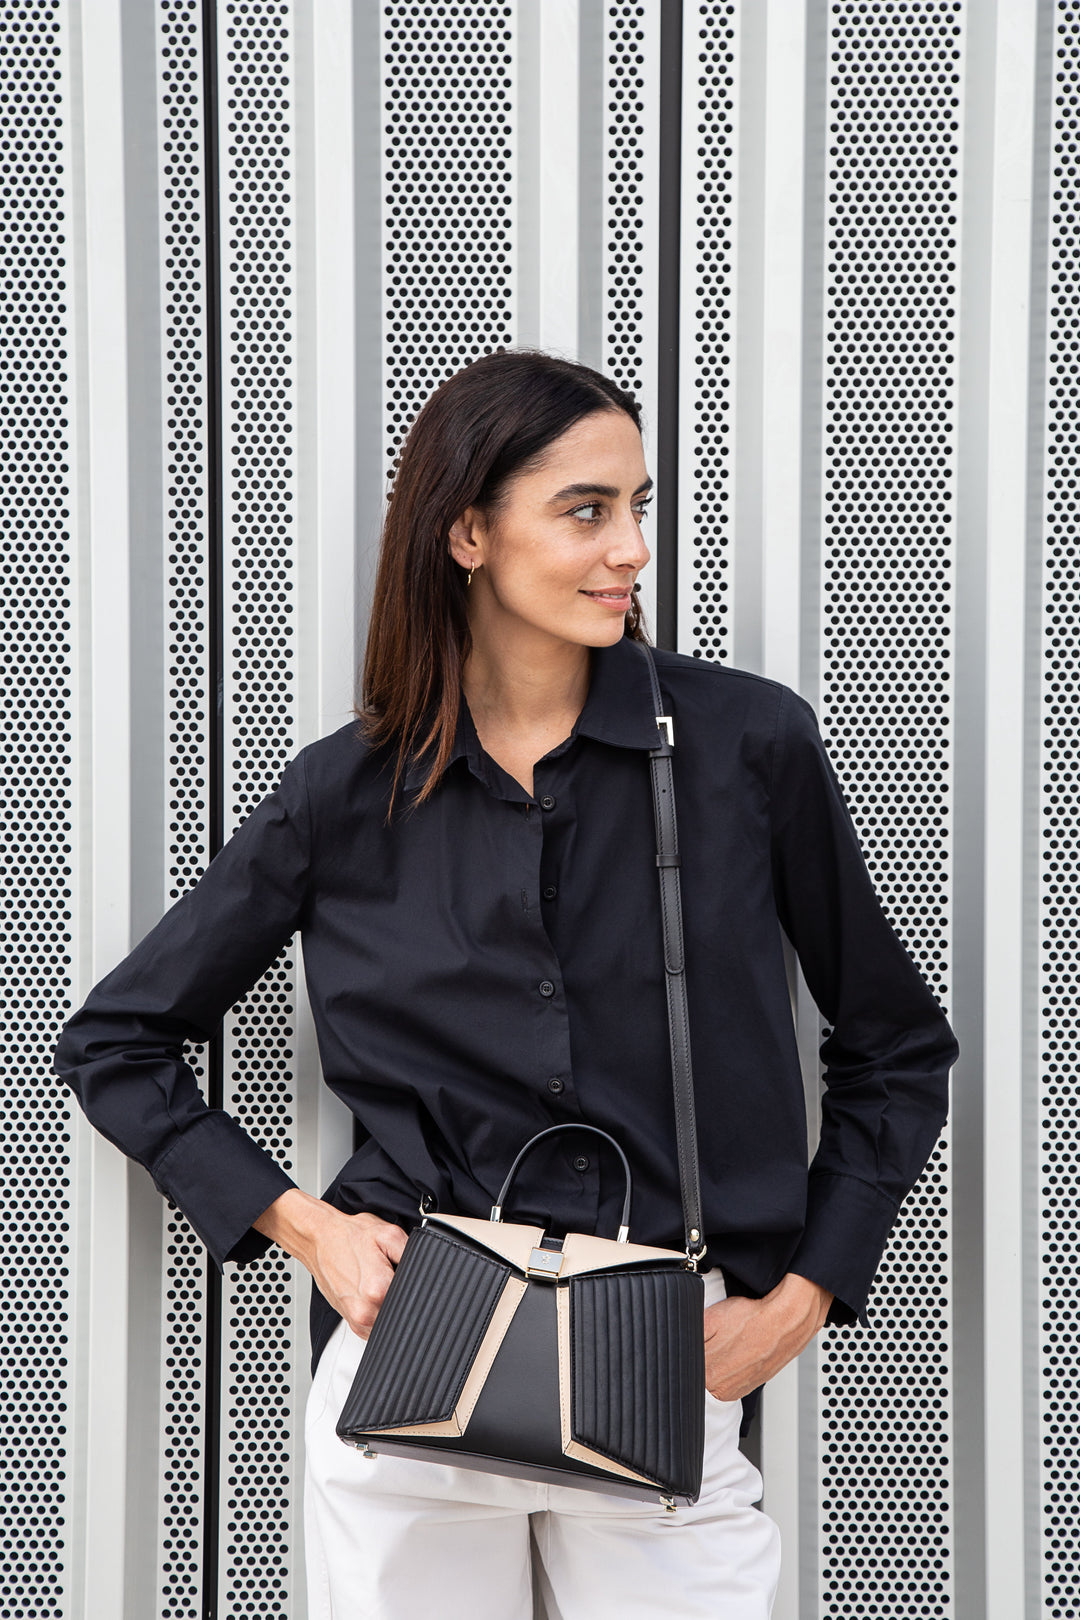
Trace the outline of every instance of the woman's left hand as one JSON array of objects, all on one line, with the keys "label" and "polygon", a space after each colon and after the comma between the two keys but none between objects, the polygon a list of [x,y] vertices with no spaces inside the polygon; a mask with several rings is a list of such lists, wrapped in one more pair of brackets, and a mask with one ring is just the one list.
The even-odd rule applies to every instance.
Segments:
[{"label": "woman's left hand", "polygon": [[767,1381],[802,1351],[823,1325],[834,1296],[822,1286],[791,1272],[768,1294],[759,1300],[738,1296],[728,1297],[705,1309],[706,1386],[720,1400],[737,1400]]}]

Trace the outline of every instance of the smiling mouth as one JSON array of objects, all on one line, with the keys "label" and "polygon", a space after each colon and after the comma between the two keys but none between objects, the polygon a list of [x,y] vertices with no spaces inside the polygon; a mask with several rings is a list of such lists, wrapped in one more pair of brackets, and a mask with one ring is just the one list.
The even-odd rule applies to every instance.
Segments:
[{"label": "smiling mouth", "polygon": [[633,587],[628,586],[619,589],[604,591],[584,591],[581,593],[603,600],[620,600],[631,595]]}]

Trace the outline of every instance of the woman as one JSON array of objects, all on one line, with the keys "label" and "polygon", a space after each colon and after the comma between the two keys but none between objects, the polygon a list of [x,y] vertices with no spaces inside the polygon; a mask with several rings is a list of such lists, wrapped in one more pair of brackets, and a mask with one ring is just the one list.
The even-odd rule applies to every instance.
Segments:
[{"label": "woman", "polygon": [[[147,1168],[193,1223],[215,1260],[250,1261],[276,1241],[313,1274],[313,1382],[307,1412],[306,1518],[310,1616],[515,1620],[533,1614],[532,1568],[552,1617],[680,1615],[765,1620],[778,1579],[778,1530],[758,1509],[762,1479],[737,1448],[741,1401],[801,1351],[825,1322],[865,1321],[865,1300],[897,1209],[926,1161],[946,1114],[948,1072],[959,1048],[940,1007],[881,911],[811,707],[781,683],[667,651],[654,654],[674,741],[688,980],[706,1236],[706,1460],[700,1500],[667,1516],[659,1505],[389,1456],[368,1459],[337,1441],[334,1425],[424,1194],[441,1209],[486,1217],[515,1152],[546,1124],[598,1124],[623,1144],[635,1175],[634,1241],[682,1247],[648,750],[657,743],[635,584],[650,555],[642,533],[650,487],[634,400],[596,371],[534,351],[498,351],[449,378],[422,408],[403,449],[386,518],[357,720],[304,749],[199,880],[66,1025],[55,1061],[95,1125]],[[325,1079],[358,1118],[363,1143],[321,1200],[300,1189],[226,1114],[205,1107],[181,1044],[205,1039],[298,928]],[[613,1230],[622,1182],[593,1137],[561,1133],[534,1156],[512,1217],[576,1231]],[[780,929],[790,937],[829,1029],[820,1145],[807,1172],[803,1090]]]}]

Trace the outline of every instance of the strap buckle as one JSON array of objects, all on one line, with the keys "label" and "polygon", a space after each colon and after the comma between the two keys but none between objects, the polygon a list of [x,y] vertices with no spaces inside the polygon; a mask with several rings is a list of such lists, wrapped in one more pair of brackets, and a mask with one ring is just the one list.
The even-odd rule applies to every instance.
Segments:
[{"label": "strap buckle", "polygon": [[699,1264],[704,1258],[707,1252],[707,1247],[696,1228],[692,1228],[690,1234],[690,1240],[685,1251],[687,1269],[697,1273]]},{"label": "strap buckle", "polygon": [[656,721],[658,730],[663,730],[668,748],[673,748],[674,744],[673,727],[673,720],[671,716],[665,715],[656,715]]}]

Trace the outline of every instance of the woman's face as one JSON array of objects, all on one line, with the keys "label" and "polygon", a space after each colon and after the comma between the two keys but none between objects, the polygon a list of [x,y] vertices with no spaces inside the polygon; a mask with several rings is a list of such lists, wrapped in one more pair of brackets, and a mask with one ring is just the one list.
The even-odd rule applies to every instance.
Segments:
[{"label": "woman's face", "polygon": [[466,596],[472,632],[541,642],[548,637],[589,646],[609,645],[621,639],[633,581],[651,556],[641,531],[652,481],[646,470],[640,433],[622,410],[601,410],[582,419],[549,446],[542,470],[519,475],[509,484],[509,503],[494,533],[485,529],[481,516],[470,507],[450,530],[451,551],[461,566],[477,565]]}]

